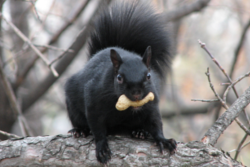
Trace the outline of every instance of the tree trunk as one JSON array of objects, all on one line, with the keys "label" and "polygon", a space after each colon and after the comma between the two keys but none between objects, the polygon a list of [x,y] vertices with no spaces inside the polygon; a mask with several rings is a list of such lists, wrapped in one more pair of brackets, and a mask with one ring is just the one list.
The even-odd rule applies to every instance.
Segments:
[{"label": "tree trunk", "polygon": [[[91,166],[104,166],[97,161],[95,155],[95,145],[92,137],[75,139],[68,135],[56,135],[58,136],[34,137],[30,137],[12,140],[8,140],[0,142],[0,167],[23,166],[85,166],[83,167]],[[142,140],[116,136],[109,136],[108,139],[110,147],[112,151],[112,158],[107,166],[183,166],[214,166],[219,167],[232,166],[241,167],[243,165],[233,159],[225,152],[210,145],[206,145],[201,142],[197,141],[186,143],[178,143],[177,152],[173,155],[170,156],[168,151],[165,151],[163,155],[159,153],[159,148],[154,144],[152,140]]]},{"label": "tree trunk", "polygon": [[[0,79],[0,111],[0,130],[8,132],[10,132],[13,124],[14,124],[16,119],[16,115],[12,110],[9,103],[8,99],[4,91],[1,90],[4,90],[2,80]],[[4,140],[8,138],[7,137],[0,134],[0,140]]]},{"label": "tree trunk", "polygon": [[[0,80],[0,115],[0,129],[4,131],[9,132],[11,131],[12,126],[14,123],[16,119],[16,115],[13,112],[10,105],[7,97],[4,90],[3,84],[1,78]],[[0,58],[4,63],[4,56],[3,51],[1,46],[0,54]],[[0,134],[0,139],[7,139],[7,137]],[[3,0],[1,0],[1,4],[0,9],[2,12],[2,6],[5,1]],[[1,26],[0,24],[1,30],[0,28],[1,38],[3,38],[2,29],[2,25]],[[20,7],[21,6],[16,6],[16,8]],[[1,20],[1,25],[2,23],[2,21]]]}]

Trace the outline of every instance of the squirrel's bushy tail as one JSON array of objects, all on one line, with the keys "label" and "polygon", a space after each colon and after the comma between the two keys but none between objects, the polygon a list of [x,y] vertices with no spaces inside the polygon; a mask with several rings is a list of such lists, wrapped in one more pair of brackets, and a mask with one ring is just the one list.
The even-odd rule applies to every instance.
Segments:
[{"label": "squirrel's bushy tail", "polygon": [[90,58],[99,51],[108,47],[119,47],[124,49],[130,51],[134,52],[142,56],[148,46],[151,46],[152,52],[151,67],[159,73],[163,78],[164,76],[166,67],[168,67],[170,62],[171,58],[169,50],[169,41],[167,33],[165,29],[165,25],[160,17],[160,15],[156,13],[148,3],[141,3],[137,1],[132,2],[122,2],[116,3],[109,9],[105,10],[95,24],[95,31],[91,34],[90,45]]}]

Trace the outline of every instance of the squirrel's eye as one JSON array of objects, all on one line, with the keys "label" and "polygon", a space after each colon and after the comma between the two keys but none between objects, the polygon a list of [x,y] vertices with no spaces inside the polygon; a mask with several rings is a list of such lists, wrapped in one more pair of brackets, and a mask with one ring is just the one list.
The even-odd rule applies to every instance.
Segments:
[{"label": "squirrel's eye", "polygon": [[117,78],[118,83],[123,83],[123,77],[119,74],[118,73]]},{"label": "squirrel's eye", "polygon": [[148,79],[146,80],[150,80],[151,76],[151,75],[152,74],[148,73],[146,78]]}]

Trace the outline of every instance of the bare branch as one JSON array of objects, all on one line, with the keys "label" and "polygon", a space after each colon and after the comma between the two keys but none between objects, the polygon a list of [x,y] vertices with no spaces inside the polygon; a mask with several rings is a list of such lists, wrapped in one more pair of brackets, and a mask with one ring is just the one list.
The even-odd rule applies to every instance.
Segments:
[{"label": "bare branch", "polygon": [[235,67],[239,54],[241,48],[243,44],[245,36],[246,36],[246,33],[248,29],[250,26],[250,19],[249,19],[246,25],[243,29],[240,39],[235,51],[233,63],[230,71],[229,75],[232,79],[234,68],[235,70]]},{"label": "bare branch", "polygon": [[243,79],[250,76],[250,71],[244,75],[240,77],[234,82],[230,85],[228,86],[224,93],[223,97],[224,101],[226,101],[226,97],[230,89],[239,82]]},{"label": "bare branch", "polygon": [[230,83],[221,83],[221,86],[228,85],[232,84]]},{"label": "bare branch", "polygon": [[[203,43],[199,40],[198,40],[202,48],[207,52],[210,57],[219,68],[227,78],[231,84],[233,83],[231,79],[224,69],[212,55],[208,50],[205,45],[205,43]],[[250,121],[248,116],[245,110],[243,110],[244,113],[248,122],[249,125],[250,123]],[[234,92],[237,98],[239,97],[239,96],[234,86],[232,86]],[[226,101],[225,102],[226,104]]]},{"label": "bare branch", "polygon": [[56,42],[57,40],[64,31],[71,25],[75,22],[75,21],[80,15],[84,10],[88,4],[89,4],[90,0],[86,0],[88,1],[85,1],[81,4],[79,8],[73,17],[59,30],[52,38],[49,42],[49,46],[50,45]]},{"label": "bare branch", "polygon": [[[62,55],[63,57],[58,63],[55,67],[59,74],[61,74],[64,72],[71,62],[73,60],[80,50],[85,44],[88,38],[89,32],[91,30],[92,26],[90,23],[92,20],[96,10],[102,7],[102,3],[104,3],[100,0],[95,0],[97,1],[92,1],[96,3],[96,7],[92,14],[88,20],[86,24],[87,26],[83,29],[69,48],[70,49],[75,51],[73,53],[69,52],[65,53],[65,55]],[[29,107],[39,98],[46,92],[49,88],[58,78],[52,77],[54,76],[50,74],[52,73],[49,73],[40,84],[35,87],[28,92],[27,94],[23,95],[22,99],[23,101],[23,110],[25,110]]]},{"label": "bare branch", "polygon": [[11,22],[6,19],[2,14],[3,13],[0,13],[0,17],[4,20],[5,20],[5,21],[14,31],[22,40],[28,44],[29,44],[29,45],[34,51],[45,63],[50,69],[55,77],[58,77],[58,73],[57,72],[54,68],[55,67],[49,66],[49,62],[46,58],[32,43],[17,27]]},{"label": "bare branch", "polygon": [[[223,106],[224,108],[228,110],[229,109],[226,103],[227,102],[223,100],[220,96],[215,90],[210,78],[209,69],[208,67],[206,74],[207,75],[210,86],[215,95]],[[240,121],[237,117],[235,120],[238,125],[248,134],[250,134],[249,132],[250,132]]]},{"label": "bare branch", "polygon": [[202,49],[203,48],[205,50],[212,60],[219,68],[227,78],[230,82],[231,84],[231,79],[227,74],[224,69],[214,57],[209,51],[206,47],[205,43],[202,43],[199,39],[198,41]]},{"label": "bare branch", "polygon": [[250,102],[250,87],[229,107],[229,109],[220,116],[213,125],[206,133],[202,139],[202,142],[205,143],[209,143],[213,145],[215,144],[220,136],[227,127],[232,123],[235,118],[237,118],[240,113]]},{"label": "bare branch", "polygon": [[[232,84],[232,80],[231,79],[224,69],[214,57],[208,50],[205,45],[205,43],[202,43],[199,39],[198,41],[201,46],[208,54],[212,60],[219,68],[223,73],[231,84]],[[235,92],[237,99],[239,97],[237,92],[235,88],[234,87],[233,85],[234,94]]]},{"label": "bare branch", "polygon": [[169,12],[165,12],[165,18],[164,16],[165,22],[174,21],[175,21],[184,17],[194,12],[200,11],[201,10],[207,6],[210,1],[211,0],[197,0],[197,1],[190,4],[186,4],[180,7],[175,10]]},{"label": "bare branch", "polygon": [[[197,114],[207,114],[209,110],[208,111],[209,105],[202,105],[204,106],[199,106],[195,107],[191,106],[181,106],[181,108],[177,109],[180,111],[179,115],[187,116],[188,115],[192,115],[190,116]],[[162,110],[161,113],[163,119],[169,119],[177,115],[176,109],[168,109],[166,110]]]},{"label": "bare branch", "polygon": [[[206,75],[208,76],[208,80],[210,84],[210,86],[215,95],[221,103],[222,104],[224,108],[228,110],[229,109],[227,105],[226,106],[226,101],[222,99],[219,95],[215,90],[210,78],[209,69],[208,67]],[[247,133],[245,134],[249,134],[250,136],[250,131],[242,124],[238,118],[235,119],[235,120],[238,125]],[[240,80],[242,79],[241,77]]]},{"label": "bare branch", "polygon": [[[52,60],[51,63],[49,64],[51,66],[53,63],[57,62],[60,59],[65,56],[66,54],[65,54],[66,52],[71,52],[67,50],[59,56]],[[68,49],[71,50],[71,49]],[[72,52],[71,53],[72,53]]]},{"label": "bare branch", "polygon": [[237,160],[237,158],[242,148],[242,146],[247,138],[249,134],[245,134],[245,135],[238,146],[237,151],[236,149],[236,153],[234,159]]},{"label": "bare branch", "polygon": [[67,50],[59,48],[54,46],[48,45],[42,45],[34,44],[34,46],[41,47],[46,47],[46,48],[58,51],[65,52],[74,52],[74,51],[70,49],[65,49]]},{"label": "bare branch", "polygon": [[250,130],[246,127],[245,127],[243,123],[242,124],[238,118],[235,119],[235,120],[238,125],[239,125],[241,129],[245,131],[246,134],[250,135]]},{"label": "bare branch", "polygon": [[[234,85],[232,81],[231,79],[227,74],[220,64],[218,62],[211,54],[207,49],[206,50],[205,44],[200,41],[199,42],[201,46],[208,54],[211,58],[224,74],[227,77],[231,84],[229,87],[232,87],[238,99],[238,97],[239,97],[237,92],[235,88],[234,87],[235,84],[237,83],[245,77],[249,75],[248,73],[236,81]],[[214,126],[211,128],[210,128],[206,134],[207,134],[211,135],[209,138],[207,135],[204,136],[202,140],[205,144],[206,142],[210,143],[215,144],[217,141],[220,135],[224,130],[221,131],[221,133],[217,131],[214,132],[215,134],[214,133],[215,136],[218,135],[216,139],[215,137],[214,140],[210,141],[211,137],[213,135],[208,133],[213,131],[215,129],[211,129],[215,127],[217,128],[219,127],[218,126]],[[220,96],[216,95],[216,93],[213,88],[214,87],[211,87],[213,91],[214,92],[216,97],[218,97],[223,106],[228,110],[229,110],[228,106],[226,104],[226,98],[225,98],[228,91],[226,91],[224,96],[224,100],[222,100]],[[250,135],[249,130],[241,123],[237,117],[235,117],[235,120],[238,125],[246,132],[246,135]],[[248,121],[249,123],[249,119],[243,107],[243,110],[245,114]],[[222,119],[222,115],[216,122],[217,123]],[[237,150],[240,148],[243,143],[240,143],[240,144]],[[226,129],[229,124],[224,128]],[[222,126],[218,128],[222,129]],[[236,155],[239,153],[238,151]],[[210,78],[209,81],[210,83]],[[232,120],[230,123],[231,124]],[[211,86],[211,83],[210,84]],[[229,88],[228,89],[229,91]],[[237,159],[237,156],[236,157]]]},{"label": "bare branch", "polygon": [[218,99],[207,99],[209,100],[203,99],[191,99],[191,101],[195,101],[206,102],[217,102],[221,100]]},{"label": "bare branch", "polygon": [[227,109],[228,107],[226,104],[225,100],[224,102],[223,100],[220,96],[215,90],[213,85],[211,81],[209,70],[209,68],[207,68],[207,72],[205,74],[207,75],[210,86],[210,87],[214,93],[215,95],[224,107],[225,108]]},{"label": "bare branch", "polygon": [[[248,142],[244,144],[241,148],[241,150],[245,147],[250,144],[250,141],[248,141]],[[238,149],[234,149],[227,152],[229,152],[230,153],[236,151]]]},{"label": "bare branch", "polygon": [[14,134],[12,134],[5,132],[1,130],[0,129],[0,134],[4,135],[10,138],[21,138],[21,137]]},{"label": "bare branch", "polygon": [[[70,20],[70,21],[63,26],[50,40],[48,43],[48,45],[50,45],[56,42],[62,33],[77,19],[85,8],[89,3],[90,1],[88,0],[87,2],[83,2],[80,7],[75,14]],[[30,60],[30,61],[23,71],[18,77],[15,84],[15,88],[19,87],[21,85],[28,74],[30,70],[31,70],[35,63],[38,59],[38,58],[35,54],[35,57]],[[48,48],[44,48],[40,51],[43,53],[46,52]]]},{"label": "bare branch", "polygon": [[35,2],[34,1],[36,0],[32,0],[30,1],[34,10],[37,17],[40,22],[41,22],[41,20],[37,11],[36,7],[35,6]]}]

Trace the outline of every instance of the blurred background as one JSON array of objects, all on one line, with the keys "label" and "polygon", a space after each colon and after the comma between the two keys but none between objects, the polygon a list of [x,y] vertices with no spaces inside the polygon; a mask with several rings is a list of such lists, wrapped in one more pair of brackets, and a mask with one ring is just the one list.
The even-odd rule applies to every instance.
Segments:
[{"label": "blurred background", "polygon": [[[84,67],[88,57],[87,42],[93,19],[112,1],[92,0],[29,0],[1,0],[2,15],[7,21],[1,20],[0,58],[3,70],[15,94],[27,124],[34,136],[41,135],[47,135],[66,134],[72,127],[67,115],[65,103],[64,84],[69,77]],[[206,47],[224,69],[227,74],[231,76],[233,81],[250,71],[250,31],[245,31],[244,42],[241,48],[237,51],[243,32],[250,19],[250,0],[199,0],[151,0],[157,11],[164,13],[164,17],[171,39],[173,56],[172,69],[169,73],[160,105],[164,125],[163,129],[166,138],[174,138],[178,141],[185,142],[196,140],[200,140],[221,114],[226,111],[218,102],[209,102],[191,101],[191,99],[216,99],[210,88],[206,73],[209,66],[211,80],[217,93],[222,95],[227,87],[228,80],[198,43],[198,39],[207,45]],[[0,130],[23,136],[20,127],[20,115],[14,112],[6,95],[6,91],[0,79]],[[245,135],[244,131],[234,122],[226,129],[215,146],[230,153],[231,157],[235,157],[235,151]],[[250,167],[250,138],[246,136],[244,141],[245,147],[240,151],[237,160]],[[49,62],[61,58],[51,65],[58,71],[59,77],[54,77],[48,67],[29,46],[29,41],[41,51]],[[248,76],[235,86],[240,96],[250,85],[250,80]],[[186,11],[190,6],[200,3],[206,4],[188,13],[178,16],[178,11]],[[236,99],[235,94],[231,90],[226,98],[229,107]],[[239,118],[246,127],[250,126],[245,114],[241,114]],[[21,31],[29,39],[25,42],[20,38]],[[9,22],[13,23],[20,31],[15,32]],[[250,115],[250,106],[245,109],[248,116]],[[6,136],[1,135],[0,140],[5,140]]]}]

